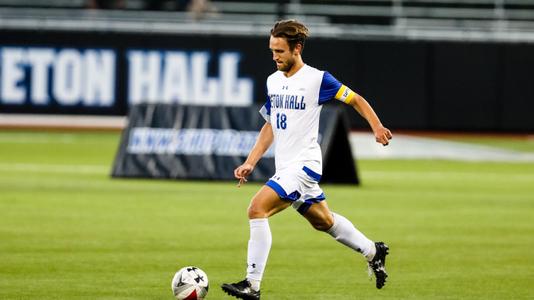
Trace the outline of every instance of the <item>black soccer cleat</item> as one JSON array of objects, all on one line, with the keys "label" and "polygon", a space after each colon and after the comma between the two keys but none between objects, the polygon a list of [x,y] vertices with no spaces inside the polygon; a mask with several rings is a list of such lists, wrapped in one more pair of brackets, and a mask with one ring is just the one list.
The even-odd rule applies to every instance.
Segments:
[{"label": "black soccer cleat", "polygon": [[385,269],[386,257],[389,253],[389,247],[382,242],[376,242],[375,245],[376,249],[376,253],[374,257],[368,264],[369,269],[374,273],[376,280],[376,285],[377,289],[381,289],[385,284],[388,276]]},{"label": "black soccer cleat", "polygon": [[246,279],[237,283],[227,284],[222,284],[221,288],[229,295],[233,296],[240,299],[249,300],[260,300],[260,291],[254,291],[251,287],[250,282]]}]

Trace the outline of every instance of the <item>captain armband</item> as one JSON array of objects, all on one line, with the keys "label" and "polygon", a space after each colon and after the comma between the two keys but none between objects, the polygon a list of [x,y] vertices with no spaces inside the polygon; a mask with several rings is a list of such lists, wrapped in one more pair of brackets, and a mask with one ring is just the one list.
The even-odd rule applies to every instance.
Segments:
[{"label": "captain armband", "polygon": [[338,91],[335,96],[335,99],[342,101],[348,104],[349,104],[351,99],[355,96],[355,91],[354,93],[351,89],[344,85],[342,85]]}]

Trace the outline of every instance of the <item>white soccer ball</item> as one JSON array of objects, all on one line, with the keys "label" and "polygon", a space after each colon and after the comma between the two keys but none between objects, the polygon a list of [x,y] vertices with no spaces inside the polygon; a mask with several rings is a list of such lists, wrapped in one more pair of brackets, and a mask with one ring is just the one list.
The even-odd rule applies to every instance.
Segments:
[{"label": "white soccer ball", "polygon": [[208,278],[205,272],[198,268],[193,266],[189,266],[181,269],[174,275],[172,282],[172,290],[176,299],[181,300],[201,300],[205,298],[208,292],[209,286]]}]

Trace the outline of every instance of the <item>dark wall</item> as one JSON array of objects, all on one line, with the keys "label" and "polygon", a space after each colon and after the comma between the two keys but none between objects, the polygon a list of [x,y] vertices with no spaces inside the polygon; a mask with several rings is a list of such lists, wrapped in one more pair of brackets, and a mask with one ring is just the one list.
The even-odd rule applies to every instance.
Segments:
[{"label": "dark wall", "polygon": [[[349,55],[335,55],[333,59],[307,59],[336,73],[340,73],[339,79],[345,82],[362,95],[372,104],[384,123],[394,128],[422,130],[473,131],[509,131],[530,132],[534,130],[534,82],[534,45],[528,44],[446,42],[372,41],[351,41],[347,47]],[[367,125],[360,119],[351,117],[353,127],[360,128]],[[352,114],[349,108],[346,114]]]},{"label": "dark wall", "polygon": [[430,127],[441,129],[459,129],[468,128],[478,130],[497,128],[498,124],[497,120],[499,113],[498,106],[500,86],[498,75],[499,54],[500,48],[485,44],[438,44],[434,46],[433,73],[432,106]]},{"label": "dark wall", "polygon": [[499,111],[499,128],[506,130],[528,130],[532,131],[534,127],[534,109],[534,49],[533,45],[507,45],[503,51],[499,71],[501,72],[500,83],[501,88],[498,111]]},{"label": "dark wall", "polygon": [[[311,37],[305,46],[304,57],[305,62],[320,69],[327,70],[337,78],[368,99],[386,125],[396,129],[431,130],[503,131],[529,132],[534,131],[534,119],[531,115],[534,109],[534,44],[524,44],[429,41],[402,41],[330,40]],[[115,92],[116,100],[112,107],[96,108],[77,106],[63,107],[52,100],[49,105],[33,105],[28,99],[27,103],[14,105],[0,101],[0,113],[49,113],[126,115],[128,108],[127,98],[128,88],[128,65],[125,53],[129,49],[197,51],[208,51],[215,54],[226,51],[240,52],[242,56],[238,75],[254,79],[254,102],[265,102],[265,79],[274,69],[267,38],[208,35],[172,35],[112,33],[13,31],[0,31],[0,47],[38,47],[109,48],[117,52]],[[368,126],[346,106],[346,113],[351,115],[351,126],[356,129]],[[209,66],[209,74],[217,74],[218,65],[214,63]]]}]

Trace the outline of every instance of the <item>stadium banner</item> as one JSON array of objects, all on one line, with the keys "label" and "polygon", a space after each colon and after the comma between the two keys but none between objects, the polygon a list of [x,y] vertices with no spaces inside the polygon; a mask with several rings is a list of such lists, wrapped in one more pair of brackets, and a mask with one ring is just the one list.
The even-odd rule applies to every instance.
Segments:
[{"label": "stadium banner", "polygon": [[[198,34],[131,33],[125,32],[60,31],[0,29],[0,114],[50,114],[127,116],[130,106],[142,103],[242,107],[265,101],[265,79],[276,70],[268,46],[268,32],[263,36],[245,36]],[[311,35],[303,54],[305,63],[328,72],[368,100],[387,126],[396,129],[433,130],[513,131],[531,132],[534,128],[534,90],[531,78],[534,67],[534,44],[435,41],[334,39],[316,38]],[[363,118],[350,118],[350,128],[369,128]],[[348,117],[354,112],[351,106],[345,106],[344,112]],[[335,53],[326,59],[324,53]]]},{"label": "stadium banner", "polygon": [[[259,113],[260,105],[244,107],[176,105],[172,104],[145,104],[134,105],[130,110],[128,126],[123,132],[120,145],[114,162],[112,177],[223,180],[234,180],[233,172],[236,167],[243,163],[256,141],[259,131],[265,122]],[[323,150],[323,175],[322,182],[347,183],[359,183],[352,152],[347,137],[347,125],[339,105],[333,104],[325,106],[321,114],[320,131],[320,143]],[[267,181],[275,172],[273,146],[264,155],[248,179],[252,181]]]},{"label": "stadium banner", "polygon": [[254,79],[240,74],[240,64],[243,56],[242,52],[223,49],[213,49],[210,42],[201,49],[173,48],[167,49],[131,47],[120,49],[115,45],[101,45],[89,47],[77,45],[54,46],[4,46],[0,44],[0,112],[15,113],[94,114],[107,115],[125,115],[129,106],[141,103],[171,103],[201,105],[249,106],[253,103]]}]

